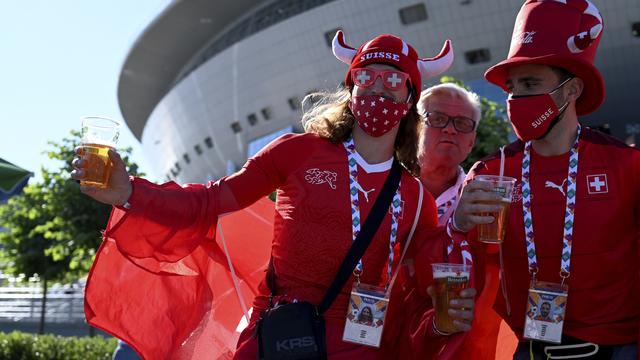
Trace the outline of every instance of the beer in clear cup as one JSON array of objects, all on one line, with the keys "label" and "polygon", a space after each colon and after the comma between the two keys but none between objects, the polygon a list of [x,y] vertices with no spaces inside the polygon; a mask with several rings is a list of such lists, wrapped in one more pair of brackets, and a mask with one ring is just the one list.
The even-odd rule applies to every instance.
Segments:
[{"label": "beer in clear cup", "polygon": [[481,212],[480,216],[490,216],[494,217],[494,222],[487,224],[478,224],[478,237],[481,242],[498,244],[503,242],[505,237],[508,218],[508,213],[512,198],[513,189],[516,179],[511,177],[492,175],[480,175],[475,177],[475,180],[490,183],[494,187],[492,191],[500,195],[501,199],[497,201],[485,202],[479,202],[486,204],[500,206],[499,210],[491,212]]},{"label": "beer in clear cup", "polygon": [[119,135],[121,125],[118,121],[107,118],[91,116],[82,118],[82,141],[80,153],[81,158],[87,163],[84,169],[84,175],[80,182],[83,185],[88,185],[103,188],[107,188],[111,172],[112,163],[108,155],[108,151],[115,148]]},{"label": "beer in clear cup", "polygon": [[454,299],[460,298],[460,291],[468,287],[470,277],[471,265],[446,263],[436,263],[432,265],[435,293],[435,326],[440,331],[450,333],[458,330],[453,324],[453,320],[448,311],[450,307],[450,301]]}]

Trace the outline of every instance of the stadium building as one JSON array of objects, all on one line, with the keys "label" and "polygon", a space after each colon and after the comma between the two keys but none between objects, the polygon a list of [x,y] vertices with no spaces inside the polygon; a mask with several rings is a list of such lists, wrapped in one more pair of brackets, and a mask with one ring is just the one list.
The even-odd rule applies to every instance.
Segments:
[{"label": "stadium building", "polygon": [[[347,67],[332,56],[331,41],[337,29],[345,30],[347,44],[356,47],[379,33],[390,33],[402,37],[414,46],[422,58],[436,56],[447,37],[452,40],[456,60],[447,74],[462,80],[480,94],[496,101],[504,101],[505,97],[501,90],[485,81],[482,75],[486,69],[506,57],[515,17],[523,0],[439,0],[427,1],[405,0],[272,0],[262,1],[178,0],[171,3],[141,34],[126,57],[119,79],[118,100],[125,121],[142,145],[157,177],[184,183],[216,179],[242,166],[246,159],[275,137],[290,131],[300,131],[301,101],[305,95],[316,90],[333,89],[343,80]],[[596,62],[605,80],[607,95],[604,105],[594,114],[581,118],[589,125],[607,128],[615,135],[630,142],[640,133],[637,105],[640,74],[636,69],[640,55],[640,0],[593,0],[603,15],[605,27]],[[422,86],[432,85],[438,79],[431,79]]]}]

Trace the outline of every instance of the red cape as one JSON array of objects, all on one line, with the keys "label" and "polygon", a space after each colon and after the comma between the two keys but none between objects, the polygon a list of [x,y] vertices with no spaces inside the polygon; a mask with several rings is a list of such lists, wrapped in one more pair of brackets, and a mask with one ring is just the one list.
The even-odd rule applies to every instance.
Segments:
[{"label": "red cape", "polygon": [[[97,254],[88,278],[85,296],[85,315],[88,323],[127,342],[145,359],[223,359],[232,357],[240,332],[247,324],[243,321],[243,313],[224,251],[223,238],[231,256],[245,305],[250,308],[259,282],[263,279],[270,252],[273,227],[273,203],[266,198],[245,209],[219,219],[215,243],[200,246],[184,259],[176,263],[163,263],[151,258],[143,259],[128,257],[119,250],[115,240],[106,236]],[[115,208],[106,228],[111,228],[125,213]]]}]

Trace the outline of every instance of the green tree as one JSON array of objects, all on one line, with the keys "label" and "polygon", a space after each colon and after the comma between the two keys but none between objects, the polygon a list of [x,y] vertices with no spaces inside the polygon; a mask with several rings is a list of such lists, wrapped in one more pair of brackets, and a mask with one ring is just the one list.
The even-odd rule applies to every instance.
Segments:
[{"label": "green tree", "polygon": [[[470,154],[467,158],[461,165],[467,172],[475,162],[499,150],[499,147],[509,143],[509,135],[511,132],[511,127],[507,119],[505,107],[480,95],[481,109],[481,121],[477,130],[476,143]],[[468,90],[472,90],[461,81],[449,76],[445,76],[440,79],[440,83],[454,83]]]},{"label": "green tree", "polygon": [[[42,181],[28,185],[22,194],[12,198],[5,204],[0,206],[0,224],[6,231],[0,233],[0,245],[4,250],[0,255],[0,267],[4,272],[16,275],[23,274],[29,277],[36,274],[41,278],[43,289],[43,302],[40,327],[40,332],[44,332],[44,317],[48,284],[52,281],[72,281],[85,276],[91,265],[101,241],[100,229],[105,227],[111,207],[97,202],[82,194],[77,183],[70,179],[71,163],[75,155],[75,147],[80,144],[80,132],[72,131],[70,137],[63,139],[60,143],[48,142],[52,148],[46,152],[50,159],[59,160],[60,167],[54,170],[41,168]],[[139,175],[138,166],[130,161],[131,148],[119,150],[131,175]]]}]

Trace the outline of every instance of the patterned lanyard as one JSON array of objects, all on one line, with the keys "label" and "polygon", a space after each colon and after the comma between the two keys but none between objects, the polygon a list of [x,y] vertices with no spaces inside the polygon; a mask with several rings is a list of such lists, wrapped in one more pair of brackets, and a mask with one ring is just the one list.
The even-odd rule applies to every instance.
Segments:
[{"label": "patterned lanyard", "polygon": [[453,205],[457,200],[457,195],[456,195],[444,203],[439,206],[438,205],[437,212],[438,218],[439,218],[445,214]]},{"label": "patterned lanyard", "polygon": [[[579,125],[576,139],[570,151],[570,156],[568,170],[565,215],[563,245],[560,275],[564,284],[565,279],[569,277],[572,237],[574,225],[574,215],[576,199],[576,180],[578,168],[578,146],[581,129]],[[524,154],[522,162],[522,200],[527,251],[529,267],[529,271],[534,279],[539,270],[536,255],[531,207],[530,166],[532,141],[528,141],[525,145]]]},{"label": "patterned lanyard", "polygon": [[[355,157],[355,147],[352,136],[343,144],[347,151],[349,169],[351,209],[352,219],[352,240],[354,242],[360,230],[360,226],[361,222],[358,195],[359,195],[357,178],[358,174],[357,167],[357,163]],[[398,219],[400,211],[401,200],[400,191],[400,183],[393,199],[391,206],[392,210],[390,239],[389,244],[389,256],[387,274],[387,284],[392,276],[392,266],[398,228]],[[354,273],[358,279],[363,270],[362,259],[360,259],[354,271]]]}]

